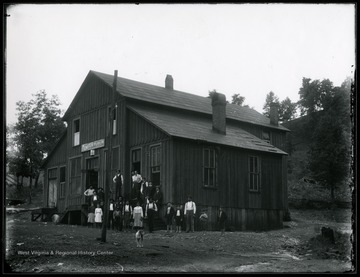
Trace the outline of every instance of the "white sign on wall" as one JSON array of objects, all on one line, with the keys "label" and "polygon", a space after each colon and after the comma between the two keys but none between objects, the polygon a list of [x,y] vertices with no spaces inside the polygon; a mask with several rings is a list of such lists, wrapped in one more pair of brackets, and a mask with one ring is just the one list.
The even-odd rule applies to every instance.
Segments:
[{"label": "white sign on wall", "polygon": [[105,139],[99,139],[101,140],[94,141],[89,143],[83,144],[81,148],[81,152],[85,152],[91,150],[103,147],[105,146]]}]

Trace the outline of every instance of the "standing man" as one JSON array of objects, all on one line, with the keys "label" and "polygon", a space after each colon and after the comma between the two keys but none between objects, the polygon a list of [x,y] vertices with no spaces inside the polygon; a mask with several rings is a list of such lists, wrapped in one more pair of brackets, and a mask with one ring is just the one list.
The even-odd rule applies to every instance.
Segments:
[{"label": "standing man", "polygon": [[113,181],[115,184],[115,199],[118,199],[119,196],[123,196],[122,192],[123,180],[123,175],[122,175],[120,170],[117,170],[117,172],[113,179]]},{"label": "standing man", "polygon": [[154,221],[156,214],[157,210],[158,212],[157,206],[153,201],[153,199],[151,198],[149,198],[149,203],[146,204],[145,215],[148,219],[149,229],[149,233],[152,233],[153,231],[154,225]]},{"label": "standing man", "polygon": [[112,230],[114,230],[114,226],[113,215],[115,209],[114,200],[112,199],[110,199],[109,210],[109,214],[108,218],[107,227],[108,229],[112,228]]},{"label": "standing man", "polygon": [[192,197],[190,196],[189,195],[188,200],[185,204],[184,213],[184,215],[186,219],[186,232],[188,233],[190,230],[190,228],[193,233],[194,231],[194,219],[196,212],[196,206],[195,202],[192,201]]}]

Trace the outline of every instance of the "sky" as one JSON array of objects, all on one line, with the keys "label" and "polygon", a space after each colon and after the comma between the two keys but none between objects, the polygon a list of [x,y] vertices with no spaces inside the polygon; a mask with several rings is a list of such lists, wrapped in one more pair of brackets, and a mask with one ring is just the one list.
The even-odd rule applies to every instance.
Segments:
[{"label": "sky", "polygon": [[267,93],[271,91],[282,101],[288,96],[294,103],[300,99],[298,93],[304,77],[314,80],[330,79],[337,87],[348,77],[354,77],[355,63],[355,4],[139,4],[18,4],[7,7],[5,48],[6,72],[5,76],[6,114],[6,124],[16,123],[17,119],[16,102],[31,100],[36,92],[44,89],[48,96],[57,95],[65,112],[91,69],[112,75],[116,69],[120,77],[164,87],[166,74],[171,74],[174,80],[174,89],[206,97],[214,89],[226,95],[226,99],[231,103],[231,96],[236,93],[245,97],[244,103],[262,113]]}]

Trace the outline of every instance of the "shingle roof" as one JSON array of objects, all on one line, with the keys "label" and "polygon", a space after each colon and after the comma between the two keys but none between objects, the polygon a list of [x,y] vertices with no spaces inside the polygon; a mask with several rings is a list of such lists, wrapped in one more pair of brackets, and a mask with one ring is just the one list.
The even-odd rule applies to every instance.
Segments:
[{"label": "shingle roof", "polygon": [[283,151],[245,131],[238,127],[227,124],[226,129],[226,136],[212,131],[212,119],[209,117],[203,116],[205,117],[196,116],[191,113],[182,113],[180,117],[175,111],[165,110],[159,110],[154,108],[131,104],[128,107],[133,111],[166,133],[171,136],[203,141],[240,148],[280,154],[288,154]]},{"label": "shingle roof", "polygon": [[[117,91],[121,94],[126,97],[173,107],[210,114],[212,113],[211,99],[204,97],[180,91],[167,89],[164,87],[157,86],[135,81],[120,77],[117,77]],[[281,130],[288,131],[288,129],[280,125],[278,126],[271,125],[269,118],[250,108],[231,104],[227,104],[226,108],[227,118],[245,122],[264,126]],[[113,84],[113,75],[106,74],[94,71],[90,71],[110,86]]]}]

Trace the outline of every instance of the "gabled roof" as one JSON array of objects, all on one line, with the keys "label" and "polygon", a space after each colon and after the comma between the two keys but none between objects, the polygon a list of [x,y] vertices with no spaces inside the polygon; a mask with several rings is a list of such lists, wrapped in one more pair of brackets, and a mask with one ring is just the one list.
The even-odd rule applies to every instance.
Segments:
[{"label": "gabled roof", "polygon": [[203,141],[218,144],[240,148],[258,151],[280,154],[288,154],[283,151],[264,141],[245,131],[238,127],[228,124],[226,127],[226,135],[215,133],[217,132],[212,131],[212,120],[210,117],[202,116],[196,116],[192,113],[181,113],[180,117],[178,112],[162,109],[163,110],[133,104],[128,106],[134,112],[162,130],[166,133],[171,136]]},{"label": "gabled roof", "polygon": [[[212,114],[211,99],[204,97],[180,91],[167,89],[164,87],[157,86],[135,81],[120,77],[117,77],[117,91],[125,97],[172,107],[204,113],[208,114]],[[285,131],[289,131],[288,129],[280,125],[276,126],[270,124],[270,119],[256,111],[250,108],[227,103],[226,110],[227,118],[252,124],[254,124]],[[94,71],[90,71],[89,74],[93,74],[102,80],[112,88],[114,76]]]}]

